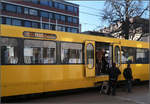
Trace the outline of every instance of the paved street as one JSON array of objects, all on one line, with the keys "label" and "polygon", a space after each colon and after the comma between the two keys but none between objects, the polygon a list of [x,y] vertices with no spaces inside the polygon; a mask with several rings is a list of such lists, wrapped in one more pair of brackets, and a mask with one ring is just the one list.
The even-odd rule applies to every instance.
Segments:
[{"label": "paved street", "polygon": [[80,91],[78,91],[70,93],[62,93],[55,95],[50,96],[48,92],[45,96],[40,96],[24,100],[20,101],[14,101],[12,102],[29,103],[62,103],[66,104],[75,103],[91,103],[108,104],[150,104],[150,101],[149,103],[148,98],[150,99],[150,97],[148,97],[149,94],[149,88],[148,84],[143,84],[145,85],[137,85],[133,87],[133,92],[131,93],[127,93],[122,87],[117,89],[117,95],[115,96],[110,96],[103,94],[101,96],[97,88],[91,89],[87,89]]}]

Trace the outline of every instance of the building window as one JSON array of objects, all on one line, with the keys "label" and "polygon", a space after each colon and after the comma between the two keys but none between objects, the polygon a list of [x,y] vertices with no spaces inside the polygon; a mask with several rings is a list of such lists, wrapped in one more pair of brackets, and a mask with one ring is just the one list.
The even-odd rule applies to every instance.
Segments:
[{"label": "building window", "polygon": [[28,8],[24,8],[24,14],[29,14],[29,9]]},{"label": "building window", "polygon": [[57,5],[59,5],[59,9],[64,10],[65,10],[65,5],[60,3]]},{"label": "building window", "polygon": [[54,7],[59,9],[59,3],[55,2],[54,3]]},{"label": "building window", "polygon": [[22,8],[19,6],[17,6],[17,13],[22,13]]},{"label": "building window", "polygon": [[52,7],[53,6],[53,2],[50,0],[49,3],[49,7]]},{"label": "building window", "polygon": [[16,12],[16,6],[8,4],[6,4],[6,11],[15,12]]},{"label": "building window", "polygon": [[37,16],[38,15],[38,11],[34,9],[29,9],[29,14],[32,15]]},{"label": "building window", "polygon": [[61,43],[61,62],[65,64],[78,64],[82,63],[82,44],[72,43]]},{"label": "building window", "polygon": [[31,40],[25,40],[24,43],[24,63],[27,64],[51,64],[56,63],[56,44],[55,42],[47,41]]},{"label": "building window", "polygon": [[32,27],[37,28],[38,28],[38,23],[36,22],[32,22]]},{"label": "building window", "polygon": [[61,14],[61,21],[65,21],[65,16],[62,16]]},{"label": "building window", "polygon": [[19,26],[21,26],[21,20],[16,19],[12,19],[12,25]]},{"label": "building window", "polygon": [[38,4],[38,0],[31,0],[32,3],[37,4]]},{"label": "building window", "polygon": [[51,25],[51,30],[56,30],[56,26],[55,25]]},{"label": "building window", "polygon": [[49,13],[49,18],[52,19],[53,17],[53,13]]},{"label": "building window", "polygon": [[46,24],[44,23],[42,24],[44,29],[49,29],[49,24]]},{"label": "building window", "polygon": [[49,6],[47,5],[49,5],[48,0],[40,0],[40,4],[43,5]]},{"label": "building window", "polygon": [[61,29],[61,31],[65,32],[65,27],[62,26]]},{"label": "building window", "polygon": [[68,17],[68,22],[72,22],[72,17]]},{"label": "building window", "polygon": [[67,30],[67,32],[72,32],[72,28],[68,27]]},{"label": "building window", "polygon": [[61,26],[57,26],[57,30],[60,31],[64,31],[65,33],[65,27]]},{"label": "building window", "polygon": [[55,18],[56,20],[60,20],[60,15],[59,14],[55,14]]},{"label": "building window", "polygon": [[29,21],[25,21],[24,24],[25,27],[31,27],[31,22]]},{"label": "building window", "polygon": [[78,7],[74,7],[74,11],[76,15],[78,10],[77,8]]},{"label": "building window", "polygon": [[47,24],[45,24],[45,29],[49,29],[49,25]]},{"label": "building window", "polygon": [[73,12],[73,6],[67,6],[67,11]]},{"label": "building window", "polygon": [[3,6],[1,2],[0,4],[0,10],[4,9],[3,8]]},{"label": "building window", "polygon": [[77,33],[77,29],[75,28],[73,28],[72,31],[73,33]]},{"label": "building window", "polygon": [[2,65],[9,64],[17,64],[18,62],[18,46],[17,39],[2,38],[0,41],[2,42],[0,42],[1,44],[0,43],[1,51],[1,61]]},{"label": "building window", "polygon": [[57,26],[57,30],[60,31],[61,31],[61,26]]},{"label": "building window", "polygon": [[41,11],[40,13],[41,17],[49,18],[49,16],[48,12]]},{"label": "building window", "polygon": [[73,23],[77,24],[75,23],[77,23],[77,18],[73,18]]},{"label": "building window", "polygon": [[11,18],[6,18],[6,23],[7,25],[11,25]]}]

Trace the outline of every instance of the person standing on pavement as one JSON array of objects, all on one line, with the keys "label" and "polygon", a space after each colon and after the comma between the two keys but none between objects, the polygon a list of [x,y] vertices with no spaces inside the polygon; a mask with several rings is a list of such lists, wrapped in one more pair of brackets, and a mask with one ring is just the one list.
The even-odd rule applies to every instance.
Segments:
[{"label": "person standing on pavement", "polygon": [[131,92],[132,82],[133,78],[132,73],[132,71],[130,67],[130,63],[129,65],[128,63],[127,68],[125,68],[123,74],[126,81],[126,86],[128,90],[128,92]]},{"label": "person standing on pavement", "polygon": [[110,68],[108,72],[109,76],[109,85],[107,93],[109,96],[112,92],[112,95],[116,95],[116,89],[118,77],[121,73],[119,69],[120,68],[117,68],[115,63],[114,62],[111,68]]}]

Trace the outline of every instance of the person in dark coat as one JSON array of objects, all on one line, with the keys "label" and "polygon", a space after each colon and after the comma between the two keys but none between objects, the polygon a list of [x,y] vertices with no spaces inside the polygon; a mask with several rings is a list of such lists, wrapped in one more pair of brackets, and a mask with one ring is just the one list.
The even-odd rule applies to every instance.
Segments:
[{"label": "person in dark coat", "polygon": [[106,61],[105,52],[102,57],[102,67],[101,71],[102,73],[107,74],[108,70],[108,62]]},{"label": "person in dark coat", "polygon": [[132,75],[132,71],[130,67],[130,63],[129,65],[128,63],[127,68],[125,68],[123,74],[126,81],[126,86],[128,90],[128,92],[131,92],[132,82],[133,76]]},{"label": "person in dark coat", "polygon": [[112,95],[115,95],[116,93],[116,89],[118,77],[121,73],[119,69],[117,68],[115,63],[114,62],[111,68],[110,68],[108,72],[109,76],[109,85],[107,93],[109,96],[112,92]]}]

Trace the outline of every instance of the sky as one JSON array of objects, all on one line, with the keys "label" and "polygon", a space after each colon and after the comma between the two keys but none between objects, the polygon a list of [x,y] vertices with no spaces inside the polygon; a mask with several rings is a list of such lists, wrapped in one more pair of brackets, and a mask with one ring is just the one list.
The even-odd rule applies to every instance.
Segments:
[{"label": "sky", "polygon": [[101,11],[104,7],[104,3],[106,2],[103,1],[71,1],[69,2],[75,3],[80,5],[79,8],[79,16],[80,20],[79,18],[80,21],[79,21],[81,25],[81,29],[82,31],[80,32],[91,30],[98,30],[101,25],[106,25],[106,24],[105,22],[101,23],[100,15]]},{"label": "sky", "polygon": [[[81,32],[91,30],[89,31],[94,31],[94,30],[96,31],[100,29],[101,28],[107,27],[108,25],[109,24],[105,22],[107,21],[102,21],[100,17],[102,11],[105,7],[105,1],[100,1],[102,0],[97,1],[91,0],[92,1],[88,0],[87,1],[81,0],[77,1],[73,0],[74,1],[68,1],[72,3],[78,4],[80,5],[79,8],[79,21],[81,25]],[[148,12],[147,14],[146,12],[143,16],[148,18],[149,16]],[[147,3],[147,1],[145,1],[144,5],[148,4]]]}]

